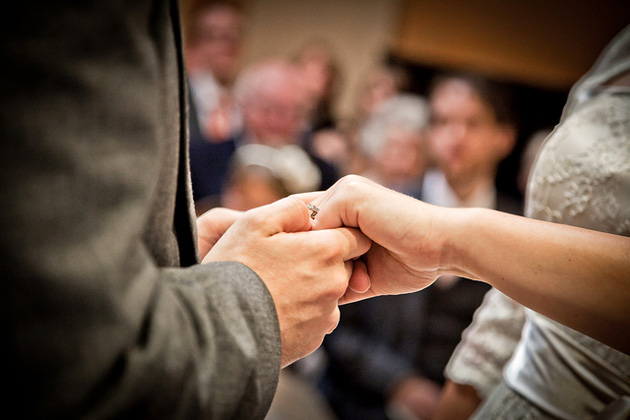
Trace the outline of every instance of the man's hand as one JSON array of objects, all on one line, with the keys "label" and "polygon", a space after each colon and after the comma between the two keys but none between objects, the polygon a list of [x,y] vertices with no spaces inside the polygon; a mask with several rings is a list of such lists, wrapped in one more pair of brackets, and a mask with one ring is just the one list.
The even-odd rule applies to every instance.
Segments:
[{"label": "man's hand", "polygon": [[223,208],[214,208],[199,216],[196,221],[197,227],[198,244],[200,256],[202,260],[226,231],[244,212]]},{"label": "man's hand", "polygon": [[[388,189],[363,177],[352,175],[343,178],[324,193],[317,196],[305,196],[301,199],[312,199],[313,204],[319,207],[319,211],[313,223],[313,229],[328,229],[343,226],[356,227],[373,241],[372,247],[362,259],[366,265],[370,284],[360,283],[353,279],[351,286],[339,303],[346,303],[380,295],[399,294],[413,292],[429,286],[442,273],[441,264],[443,259],[444,237],[438,233],[444,227],[445,212],[438,212],[436,207]],[[365,282],[366,276],[359,276],[358,280]],[[359,293],[368,287],[366,293]],[[438,222],[442,228],[437,229]]]},{"label": "man's hand", "polygon": [[337,301],[346,293],[350,277],[365,275],[364,271],[353,271],[353,260],[367,252],[370,247],[370,241],[356,229],[345,228],[311,231],[310,213],[303,201],[294,197],[290,197],[272,204],[251,210],[240,216],[220,238],[204,258],[203,262],[218,261],[238,261],[248,266],[260,276],[269,290],[276,306],[282,337],[282,367],[286,366],[296,360],[307,355],[319,347],[325,335],[333,330],[339,322],[340,314]]}]

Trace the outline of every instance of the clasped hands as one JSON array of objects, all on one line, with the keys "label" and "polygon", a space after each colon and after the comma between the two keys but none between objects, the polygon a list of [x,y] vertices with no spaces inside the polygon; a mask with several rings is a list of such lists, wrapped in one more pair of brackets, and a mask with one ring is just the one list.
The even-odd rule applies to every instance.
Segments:
[{"label": "clasped hands", "polygon": [[[265,283],[274,301],[279,319],[282,342],[282,367],[315,350],[321,343],[325,335],[335,329],[340,319],[339,305],[379,295],[408,293],[427,287],[442,273],[440,268],[443,258],[444,242],[434,227],[440,215],[434,207],[388,189],[359,176],[352,175],[343,178],[327,191],[292,196],[274,203],[242,213],[225,209],[212,209],[197,220],[200,253],[205,264],[215,261],[237,261],[254,270]],[[307,205],[310,201],[320,208],[318,215],[312,220]]]}]

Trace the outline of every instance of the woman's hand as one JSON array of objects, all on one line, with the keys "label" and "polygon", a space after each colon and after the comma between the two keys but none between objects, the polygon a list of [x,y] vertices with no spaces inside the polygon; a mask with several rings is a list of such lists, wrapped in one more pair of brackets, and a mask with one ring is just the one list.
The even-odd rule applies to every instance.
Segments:
[{"label": "woman's hand", "polygon": [[[339,303],[346,303],[380,295],[400,294],[416,291],[429,286],[443,271],[441,266],[443,262],[446,237],[441,231],[445,225],[448,209],[441,209],[388,189],[363,177],[351,175],[341,179],[327,191],[315,197],[306,195],[302,199],[312,199],[312,203],[320,209],[313,223],[313,229],[327,229],[345,226],[358,228],[373,241],[372,247],[362,258],[369,276],[370,284],[352,284]],[[355,262],[355,270],[361,266]],[[363,279],[364,275],[356,278]],[[367,289],[365,293],[360,292]]]}]

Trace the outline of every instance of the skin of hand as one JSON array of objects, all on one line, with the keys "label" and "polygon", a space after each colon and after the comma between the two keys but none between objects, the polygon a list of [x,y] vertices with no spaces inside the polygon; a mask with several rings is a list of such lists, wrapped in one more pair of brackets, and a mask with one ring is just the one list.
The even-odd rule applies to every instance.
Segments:
[{"label": "skin of hand", "polygon": [[427,379],[417,376],[410,376],[397,385],[393,391],[389,399],[389,403],[393,405],[402,405],[419,419],[432,419],[440,399],[441,391],[439,385]]},{"label": "skin of hand", "polygon": [[[339,303],[347,303],[375,296],[407,293],[416,291],[428,286],[440,275],[445,272],[440,271],[444,238],[435,235],[431,227],[437,217],[446,217],[446,214],[438,214],[432,206],[391,190],[360,176],[350,175],[343,178],[324,193],[311,200],[320,210],[313,222],[313,229],[328,229],[343,226],[356,227],[373,240],[373,245],[362,258],[367,268],[369,279],[364,275],[357,276],[352,279],[350,287]],[[313,198],[306,195],[303,199]],[[419,223],[427,227],[422,229]]]},{"label": "skin of hand", "polygon": [[447,380],[443,388],[439,403],[432,418],[434,420],[462,420],[469,419],[482,401],[475,388],[469,385],[460,384]]},{"label": "skin of hand", "polygon": [[[346,228],[312,231],[310,213],[303,200],[289,196],[272,204],[247,211],[237,218],[208,252],[202,263],[214,261],[235,261],[243,263],[257,273],[266,285],[275,303],[280,326],[282,345],[282,368],[311,353],[321,345],[325,335],[335,329],[340,319],[338,302],[347,290],[349,279],[361,275],[361,271],[353,271],[353,260],[367,252],[372,242],[357,229]],[[202,232],[210,244],[214,237],[212,233]],[[227,226],[232,217],[222,217],[223,226]],[[208,220],[201,222],[203,226]]]},{"label": "skin of hand", "polygon": [[[356,280],[365,281],[365,276],[356,276],[351,280],[350,287],[340,303],[346,303],[379,295],[409,293],[429,286],[440,274],[451,274],[486,282],[530,309],[590,336],[630,355],[630,335],[619,332],[628,330],[630,323],[627,308],[630,291],[630,237],[512,215],[488,209],[445,208],[430,205],[393,191],[353,174],[343,178],[312,201],[320,209],[313,224],[313,229],[326,229],[342,226],[357,227],[374,242],[370,250],[364,257],[371,285],[358,287]],[[356,293],[367,288],[367,293]]]},{"label": "skin of hand", "polygon": [[204,213],[198,217],[196,222],[197,226],[198,242],[199,253],[202,261],[207,254],[221,237],[238,218],[243,215],[243,212],[224,208],[216,207]]}]

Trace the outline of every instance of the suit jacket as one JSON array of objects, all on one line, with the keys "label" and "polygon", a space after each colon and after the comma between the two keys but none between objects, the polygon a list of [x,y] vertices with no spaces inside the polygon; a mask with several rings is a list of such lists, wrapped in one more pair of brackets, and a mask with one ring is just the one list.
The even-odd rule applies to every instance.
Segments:
[{"label": "suit jacket", "polygon": [[0,191],[2,199],[0,210],[0,339],[3,359],[3,410],[28,418],[125,418],[263,418],[276,388],[280,362],[280,335],[274,305],[266,287],[254,272],[239,263],[198,264],[188,167],[186,97],[177,4],[174,0],[136,1],[32,2],[12,2],[0,19],[6,34],[0,42]]}]

